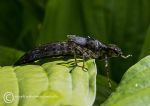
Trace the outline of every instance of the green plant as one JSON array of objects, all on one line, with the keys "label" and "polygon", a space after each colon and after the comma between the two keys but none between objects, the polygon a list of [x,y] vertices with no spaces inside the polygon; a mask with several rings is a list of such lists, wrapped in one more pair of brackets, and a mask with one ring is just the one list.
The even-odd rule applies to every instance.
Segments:
[{"label": "green plant", "polygon": [[[0,100],[0,106],[4,106],[9,103],[15,106],[19,103],[19,105],[27,105],[29,106],[35,104],[39,106],[44,105],[44,106],[48,105],[57,106],[63,105],[80,106],[92,106],[95,99],[96,94],[99,95],[95,102],[94,106],[98,106],[103,102],[102,106],[141,106],[139,105],[145,106],[150,104],[149,100],[150,98],[150,80],[149,82],[150,74],[150,56],[148,56],[143,59],[127,70],[120,84],[117,88],[115,92],[104,102],[108,95],[109,95],[108,90],[106,86],[107,82],[103,76],[97,76],[98,79],[97,84],[97,93],[96,90],[96,68],[94,60],[90,60],[86,62],[86,66],[85,66],[88,70],[87,72],[83,71],[81,67],[75,67],[71,65],[75,60],[58,60],[46,63],[40,66],[38,65],[31,65],[19,66],[15,67],[9,66],[0,67],[0,95],[1,93]],[[5,94],[10,92],[14,95],[12,97]],[[35,98],[27,98],[27,96],[31,96]],[[21,98],[22,96],[26,96],[26,98]],[[79,65],[83,65],[80,62]],[[117,86],[114,83],[113,86]],[[9,100],[5,99],[9,97]]]},{"label": "green plant", "polygon": [[[132,54],[133,57],[125,60],[120,58],[110,59],[109,63],[110,71],[110,76],[113,81],[119,83],[122,77],[125,72],[130,66],[134,64],[142,58],[150,54],[150,49],[149,47],[150,43],[150,27],[150,10],[149,8],[150,4],[150,0],[138,0],[134,1],[128,0],[81,0],[44,0],[18,0],[12,1],[4,0],[0,0],[0,66],[4,66],[11,65],[25,52],[41,44],[49,42],[62,41],[66,39],[66,34],[74,34],[86,36],[88,35],[96,38],[106,43],[114,43],[121,47],[125,55],[126,54]],[[100,82],[108,82],[104,76],[104,63],[101,61],[96,61],[98,72],[97,85],[102,84],[98,88],[104,85],[103,91],[109,87],[105,84]],[[103,98],[100,100],[96,99],[96,103],[100,104],[106,100],[110,93],[104,91],[102,96],[97,94],[97,98]],[[115,85],[113,89],[116,87]]]},{"label": "green plant", "polygon": [[150,55],[141,60],[130,68],[127,71],[123,77],[121,82],[116,90],[109,98],[105,103],[100,106],[146,106],[150,105],[150,79]]},{"label": "green plant", "polygon": [[[61,59],[54,61],[42,64],[41,66],[39,65],[32,65],[18,66],[14,67],[12,66],[8,66],[0,67],[0,106],[4,106],[8,105],[15,106],[19,105],[22,106],[31,106],[35,105],[40,106],[66,106],[70,105],[77,106],[91,106],[93,103],[95,99],[96,91],[96,69],[95,62],[94,60],[90,60],[86,62],[85,67],[88,68],[88,72],[83,71],[81,67],[75,67],[75,68],[70,64],[74,62],[74,59],[64,60],[59,60]],[[9,96],[8,92],[13,94]],[[79,63],[80,66],[83,63]]]}]

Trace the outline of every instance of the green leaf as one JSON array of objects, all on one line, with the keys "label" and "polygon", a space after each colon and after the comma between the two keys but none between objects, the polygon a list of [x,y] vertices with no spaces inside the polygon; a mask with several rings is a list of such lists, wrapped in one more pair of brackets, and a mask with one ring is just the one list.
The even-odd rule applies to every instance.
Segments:
[{"label": "green leaf", "polygon": [[28,50],[34,47],[35,47],[35,45],[38,35],[39,35],[42,24],[42,22],[44,15],[44,8],[40,6],[40,4],[43,5],[45,4],[41,4],[39,0],[35,2],[36,1],[30,0],[32,1],[22,0],[20,2],[20,6],[22,6],[22,28],[19,35],[16,39],[16,44],[15,46],[20,49],[23,50]]},{"label": "green leaf", "polygon": [[[10,104],[10,106],[17,106],[19,100],[17,97],[15,101],[13,101],[13,97],[15,97],[12,95],[19,95],[19,89],[17,80],[16,75],[14,72],[14,68],[10,66],[6,66],[4,67],[0,67],[0,106],[7,106],[5,105]],[[7,99],[8,97],[8,101]]]},{"label": "green leaf", "polygon": [[[35,46],[35,44],[37,37],[39,34],[43,19],[46,0],[22,0],[12,1],[0,0],[0,45],[2,45],[19,49],[24,50],[28,50],[33,47]],[[7,8],[8,7],[10,8]]]},{"label": "green leaf", "polygon": [[[19,103],[20,106],[34,106],[32,105],[41,106],[91,106],[94,102],[96,94],[96,71],[97,73],[95,62],[94,60],[90,60],[86,61],[85,66],[88,70],[89,71],[83,71],[82,67],[73,67],[75,66],[71,64],[74,63],[74,59],[70,59],[65,61],[60,59],[58,60],[46,63],[40,66],[38,65],[28,65],[13,67],[9,66],[0,67],[0,76],[4,76],[0,78],[0,106],[5,106],[6,103],[5,103],[3,99],[3,95],[7,92],[12,92],[14,96],[15,97],[19,97],[19,100],[18,98],[14,98],[14,103],[9,105],[13,106],[18,106],[15,104]],[[81,62],[77,64],[81,66],[84,64]],[[23,97],[21,99],[21,96],[25,96]],[[8,98],[11,99],[13,98]]]},{"label": "green leaf", "polygon": [[43,105],[42,102],[39,101],[36,96],[39,96],[43,91],[47,90],[48,86],[48,80],[47,75],[41,66],[31,65],[28,65],[24,66],[19,66],[14,68],[14,72],[16,73],[16,77],[18,81],[19,91],[19,95],[16,96],[34,96],[30,98],[19,98],[19,105],[21,106],[25,105],[23,106],[32,106],[33,104],[37,106],[39,106]]},{"label": "green leaf", "polygon": [[42,25],[42,30],[40,36],[38,37],[37,44],[46,43],[52,41],[61,41],[65,39],[66,39],[66,35],[71,34],[77,34],[82,35],[83,33],[84,28],[82,19],[81,15],[83,15],[78,11],[81,11],[81,7],[80,2],[75,0],[75,1],[66,0],[60,1],[62,0],[49,0],[47,4],[45,17],[43,27]]},{"label": "green leaf", "polygon": [[21,18],[22,16],[21,17],[22,12],[21,14],[21,9],[18,2],[16,0],[15,2],[13,1],[0,0],[0,45],[6,45],[4,46],[14,47],[16,43],[16,39],[19,35],[19,33],[21,29]]},{"label": "green leaf", "polygon": [[117,86],[117,84],[115,82],[111,81],[111,85],[112,85],[111,89],[112,91],[110,91],[110,89],[108,85],[108,79],[105,77],[101,75],[97,75],[97,78],[96,87],[97,85],[96,90],[96,99],[93,106],[99,106],[99,104],[103,103],[109,96],[112,92],[113,90],[114,91]]},{"label": "green leaf", "polygon": [[[85,28],[84,32],[90,35],[88,36],[95,36],[95,37],[100,39],[102,41],[107,41],[107,36],[106,36],[109,31],[107,29],[106,15],[108,15],[108,17],[111,16],[107,14],[105,10],[107,9],[104,7],[103,9],[103,5],[104,6],[108,6],[106,5],[110,3],[104,0],[99,1],[95,0],[81,0],[82,6],[83,15],[82,17],[84,18],[83,22],[84,20]],[[109,23],[111,19],[109,17],[107,21],[109,21]]]},{"label": "green leaf", "polygon": [[150,75],[150,55],[141,60],[130,68],[127,71],[123,77],[121,82],[119,86],[116,90],[109,98],[105,103],[100,106],[148,106],[150,103],[150,79],[149,81]]},{"label": "green leaf", "polygon": [[2,46],[0,46],[0,64],[1,66],[8,65],[12,65],[18,60],[20,56],[22,56],[24,52],[11,48],[6,47]]},{"label": "green leaf", "polygon": [[150,26],[147,31],[147,32],[144,43],[141,53],[140,58],[144,58],[143,57],[150,54]]}]

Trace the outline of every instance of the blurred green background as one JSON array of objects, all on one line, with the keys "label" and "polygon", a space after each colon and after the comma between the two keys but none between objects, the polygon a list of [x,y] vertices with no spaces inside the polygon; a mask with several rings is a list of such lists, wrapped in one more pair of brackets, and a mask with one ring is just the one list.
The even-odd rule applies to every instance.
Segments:
[{"label": "blurred green background", "polygon": [[[113,43],[119,46],[125,54],[131,54],[134,56],[128,59],[116,58],[109,59],[110,67],[111,72],[110,73],[111,79],[118,83],[121,79],[124,73],[129,67],[135,63],[140,59],[150,53],[150,5],[150,0],[0,0],[0,66],[11,65],[25,52],[41,44],[49,42],[62,41],[66,40],[66,35],[70,34],[74,34],[84,36],[91,36],[105,43]],[[98,73],[104,74],[104,61],[97,61]]]}]

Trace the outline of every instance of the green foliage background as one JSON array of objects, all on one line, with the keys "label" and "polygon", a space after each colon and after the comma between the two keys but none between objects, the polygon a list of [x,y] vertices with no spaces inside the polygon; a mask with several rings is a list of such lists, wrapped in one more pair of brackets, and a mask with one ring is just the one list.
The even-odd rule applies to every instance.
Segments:
[{"label": "green foliage background", "polygon": [[[118,83],[121,79],[125,71],[132,65],[140,59],[150,53],[150,47],[149,49],[150,41],[150,4],[150,0],[0,0],[0,66],[11,65],[25,52],[41,44],[49,42],[62,41],[66,40],[66,35],[71,34],[86,36],[91,36],[96,38],[103,42],[108,43],[113,43],[117,45],[123,49],[124,54],[132,54],[133,57],[125,60],[120,58],[115,58],[110,60],[111,79]],[[104,65],[103,61],[97,61],[98,74],[104,74]]]}]

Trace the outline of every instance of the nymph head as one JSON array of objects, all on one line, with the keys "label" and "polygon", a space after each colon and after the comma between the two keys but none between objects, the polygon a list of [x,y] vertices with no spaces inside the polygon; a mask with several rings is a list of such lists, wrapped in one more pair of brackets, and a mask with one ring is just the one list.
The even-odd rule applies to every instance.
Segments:
[{"label": "nymph head", "polygon": [[121,49],[116,45],[112,44],[108,44],[108,49],[107,47],[108,52],[107,50],[108,54],[108,58],[109,56],[112,57],[116,57],[121,56],[123,58],[127,58],[133,55],[130,55],[124,56]]}]

